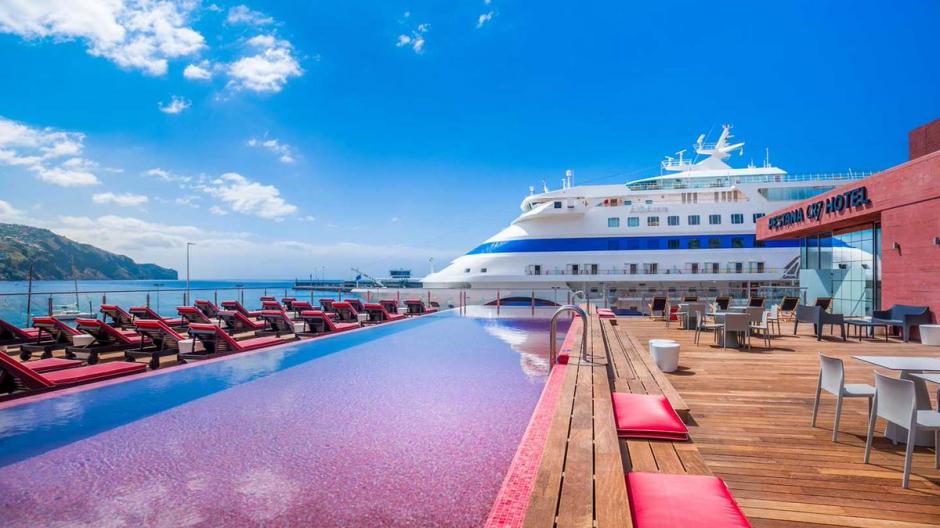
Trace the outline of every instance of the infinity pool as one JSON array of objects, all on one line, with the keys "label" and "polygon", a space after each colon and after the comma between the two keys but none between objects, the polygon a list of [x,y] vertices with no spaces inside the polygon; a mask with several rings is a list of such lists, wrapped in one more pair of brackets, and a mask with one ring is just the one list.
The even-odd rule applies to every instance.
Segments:
[{"label": "infinity pool", "polygon": [[500,315],[480,309],[471,317],[449,312],[195,366],[163,371],[135,380],[0,408],[0,497],[4,526],[242,526],[246,525],[375,526],[478,526],[484,521],[540,395],[547,373],[548,326],[545,312],[532,317],[527,310],[503,309]]}]

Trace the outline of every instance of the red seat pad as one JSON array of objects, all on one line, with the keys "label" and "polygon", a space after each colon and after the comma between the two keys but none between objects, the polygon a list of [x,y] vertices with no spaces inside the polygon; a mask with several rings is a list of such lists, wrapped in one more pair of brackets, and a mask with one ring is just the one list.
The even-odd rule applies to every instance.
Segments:
[{"label": "red seat pad", "polygon": [[737,504],[723,481],[717,477],[696,475],[676,475],[657,473],[631,472],[626,475],[626,482],[633,521],[635,528],[705,527],[710,528],[749,528],[750,524]]},{"label": "red seat pad", "polygon": [[44,374],[45,379],[51,382],[55,385],[64,385],[109,378],[121,375],[144,371],[147,367],[145,364],[120,361],[104,363],[56,371]]},{"label": "red seat pad", "polygon": [[361,328],[359,323],[348,322],[350,323],[334,323],[336,331],[346,331],[351,330],[357,328]]},{"label": "red seat pad", "polygon": [[612,397],[612,403],[619,436],[625,438],[642,438],[675,440],[682,441],[688,439],[688,430],[671,406],[667,398],[661,395],[649,395],[613,392]]},{"label": "red seat pad", "polygon": [[39,332],[39,328],[27,328],[23,329],[19,329],[30,338],[34,338],[38,337]]},{"label": "red seat pad", "polygon": [[615,317],[615,313],[612,310],[608,309],[597,309],[597,314],[599,318],[611,318]]},{"label": "red seat pad", "polygon": [[568,364],[570,359],[570,357],[568,353],[560,353],[556,358],[556,362],[559,364]]},{"label": "red seat pad", "polygon": [[250,350],[270,346],[277,344],[284,343],[284,341],[274,336],[268,336],[264,337],[260,337],[237,341],[240,350]]},{"label": "red seat pad", "polygon": [[33,371],[42,373],[65,369],[79,366],[83,363],[81,360],[77,360],[61,358],[49,358],[26,362],[25,365],[33,370]]}]

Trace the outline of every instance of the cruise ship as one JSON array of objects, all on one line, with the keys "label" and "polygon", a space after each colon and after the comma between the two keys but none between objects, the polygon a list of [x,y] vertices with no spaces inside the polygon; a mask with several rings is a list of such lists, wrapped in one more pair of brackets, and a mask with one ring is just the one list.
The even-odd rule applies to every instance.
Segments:
[{"label": "cruise ship", "polygon": [[430,273],[423,281],[424,288],[473,291],[473,302],[491,303],[497,295],[520,301],[531,297],[534,302],[556,303],[574,290],[594,299],[642,301],[652,295],[769,295],[789,293],[799,284],[800,252],[799,241],[758,242],[755,237],[755,221],[766,213],[830,190],[848,180],[863,178],[869,173],[790,174],[768,162],[734,169],[729,162],[733,154],[743,154],[744,142],[734,142],[730,125],[724,125],[716,142],[707,142],[703,133],[694,144],[694,156],[681,151],[661,162],[661,174],[620,184],[576,186],[571,170],[567,172],[560,189],[536,193],[533,188],[520,204],[521,213],[510,225],[437,272]]}]

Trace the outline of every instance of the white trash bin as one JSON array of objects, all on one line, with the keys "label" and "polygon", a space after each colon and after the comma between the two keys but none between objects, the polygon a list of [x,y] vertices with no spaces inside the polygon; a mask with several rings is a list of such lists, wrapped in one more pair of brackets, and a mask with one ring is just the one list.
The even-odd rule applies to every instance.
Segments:
[{"label": "white trash bin", "polygon": [[940,325],[936,324],[924,325],[923,324],[918,326],[922,344],[929,346],[940,346]]},{"label": "white trash bin", "polygon": [[678,365],[680,346],[677,342],[670,343],[655,343],[652,349],[652,355],[655,362],[659,369],[664,372],[673,372],[678,369]]},{"label": "white trash bin", "polygon": [[654,348],[658,345],[673,344],[677,344],[675,340],[667,339],[656,338],[648,340],[648,351],[652,357]]}]

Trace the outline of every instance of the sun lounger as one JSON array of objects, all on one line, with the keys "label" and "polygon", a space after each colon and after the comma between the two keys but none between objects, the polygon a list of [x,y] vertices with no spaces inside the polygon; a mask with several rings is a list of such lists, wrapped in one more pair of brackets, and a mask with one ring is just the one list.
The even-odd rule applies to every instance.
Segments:
[{"label": "sun lounger", "polygon": [[111,352],[122,351],[132,348],[139,347],[149,344],[143,337],[135,333],[131,334],[117,329],[105,322],[95,319],[76,319],[76,325],[79,332],[92,336],[94,340],[89,344],[81,346],[70,346],[66,348],[67,357],[78,357],[84,359],[91,365],[98,363],[100,354]]},{"label": "sun lounger", "polygon": [[274,300],[267,300],[262,302],[262,311],[284,311],[284,307],[278,301]]},{"label": "sun lounger", "polygon": [[182,327],[192,323],[211,324],[212,320],[198,308],[194,306],[182,306],[177,307],[177,311],[182,321]]},{"label": "sun lounger", "polygon": [[598,318],[615,318],[616,314],[612,310],[604,308],[598,308],[596,311]]},{"label": "sun lounger", "polygon": [[21,390],[32,392],[46,391],[79,384],[92,382],[145,371],[147,365],[125,362],[113,362],[95,365],[79,366],[40,373],[30,367],[31,362],[20,363],[5,354],[0,354],[0,392],[11,393]]},{"label": "sun lounger", "polygon": [[399,314],[399,304],[397,300],[393,300],[389,299],[390,300],[380,300],[379,303],[385,308],[388,313],[393,314]]},{"label": "sun lounger", "polygon": [[117,305],[105,304],[100,305],[100,311],[103,315],[103,320],[107,321],[109,317],[111,320],[111,325],[116,328],[127,329],[134,329],[134,319],[131,314],[130,314]]},{"label": "sun lounger", "polygon": [[408,311],[407,313],[412,316],[428,314],[437,312],[437,308],[432,308],[426,307],[422,300],[418,299],[409,299],[404,301]]},{"label": "sun lounger", "polygon": [[223,301],[221,304],[222,308],[227,311],[235,311],[241,313],[247,317],[253,318],[257,317],[258,313],[257,311],[250,311],[245,308],[239,301],[231,300],[233,301]]},{"label": "sun lounger", "polygon": [[720,311],[727,311],[730,304],[730,297],[726,296],[719,296],[715,298],[715,303]]},{"label": "sun lounger", "polygon": [[405,318],[405,315],[389,313],[384,305],[376,303],[365,303],[364,308],[365,312],[369,315],[369,319],[368,323],[376,324],[391,321],[400,320]]},{"label": "sun lounger", "polygon": [[[189,338],[185,335],[181,334],[160,320],[138,320],[137,325],[137,332],[153,345],[145,349],[143,339],[137,349],[125,349],[125,356],[129,359],[150,358],[149,365],[151,369],[158,369],[160,365],[160,358],[165,356],[176,355],[180,353],[180,342]],[[206,323],[193,323],[197,325]]]},{"label": "sun lounger", "polygon": [[282,297],[281,302],[284,306],[286,311],[295,311],[297,310],[293,307],[293,303],[298,300],[294,297]]},{"label": "sun lounger", "polygon": [[210,301],[206,300],[195,300],[194,305],[198,309],[209,318],[218,318],[220,310],[215,304]]},{"label": "sun lounger", "polygon": [[345,301],[351,305],[357,312],[361,313],[365,313],[364,303],[359,299],[354,298],[350,298]]},{"label": "sun lounger", "polygon": [[723,481],[715,476],[636,472],[629,472],[625,478],[634,528],[677,528],[696,527],[719,528],[751,528],[748,521]]},{"label": "sun lounger", "polygon": [[661,316],[665,319],[667,318],[668,300],[666,297],[654,297],[651,303],[648,304],[648,314],[651,319],[657,316]]},{"label": "sun lounger", "polygon": [[36,328],[20,328],[5,321],[0,318],[0,346],[19,345],[37,341],[39,330]]},{"label": "sun lounger", "polygon": [[321,307],[321,311],[328,313],[334,313],[333,305],[334,299],[330,298],[322,298],[318,300]]},{"label": "sun lounger", "polygon": [[215,325],[197,324],[191,324],[188,329],[190,336],[202,343],[204,350],[200,351],[182,352],[179,355],[181,361],[206,359],[233,353],[248,351],[284,343],[284,341],[274,336],[257,337],[238,341]]},{"label": "sun lounger", "polygon": [[251,319],[241,312],[224,310],[219,312],[219,317],[225,325],[225,330],[228,334],[233,335],[246,332],[256,332],[264,329],[264,324]]},{"label": "sun lounger", "polygon": [[304,336],[314,336],[328,333],[341,332],[355,329],[362,327],[358,322],[341,323],[343,322],[335,323],[329,315],[320,310],[302,311],[299,318],[305,323],[304,331],[298,334]]},{"label": "sun lounger", "polygon": [[51,357],[52,350],[63,349],[72,344],[72,338],[81,332],[69,326],[57,318],[49,316],[33,317],[33,326],[38,329],[34,343],[20,345],[20,359],[26,361],[30,359],[33,353],[41,353],[41,358],[45,359]]},{"label": "sun lounger", "polygon": [[614,392],[611,396],[613,409],[618,435],[622,438],[639,438],[683,441],[688,439],[688,430],[665,396]]},{"label": "sun lounger", "polygon": [[179,327],[183,326],[184,322],[182,318],[176,318],[172,319],[163,317],[158,314],[148,306],[139,306],[135,307],[131,307],[129,311],[135,318],[135,324],[137,320],[160,320],[169,326],[174,327]]},{"label": "sun lounger", "polygon": [[309,311],[318,309],[313,306],[313,305],[306,301],[294,300],[291,304],[291,308],[287,311],[293,311],[298,313],[304,311]]},{"label": "sun lounger", "polygon": [[293,320],[289,317],[285,311],[281,310],[265,310],[260,313],[261,318],[264,324],[263,330],[256,335],[269,335],[273,333],[277,338],[284,334],[291,335],[296,334]]},{"label": "sun lounger", "polygon": [[262,302],[262,303],[268,301],[275,301],[276,303],[276,296],[263,296],[258,299]]},{"label": "sun lounger", "polygon": [[359,323],[358,312],[351,303],[343,301],[333,302],[333,309],[338,316],[337,318],[337,322],[342,322],[346,323],[353,322]]}]

